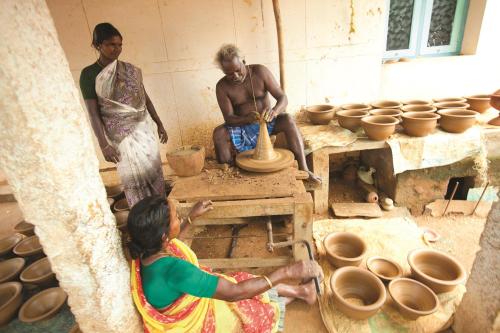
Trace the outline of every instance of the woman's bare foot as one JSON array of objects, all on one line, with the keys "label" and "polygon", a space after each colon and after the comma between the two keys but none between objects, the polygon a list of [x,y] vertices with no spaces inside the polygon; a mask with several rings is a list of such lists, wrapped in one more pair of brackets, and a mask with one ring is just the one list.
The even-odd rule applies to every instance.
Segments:
[{"label": "woman's bare foot", "polygon": [[314,305],[312,304],[316,303],[317,297],[316,289],[315,286],[314,281],[311,280],[309,283],[301,285],[301,290],[299,298],[303,300],[310,305]]}]

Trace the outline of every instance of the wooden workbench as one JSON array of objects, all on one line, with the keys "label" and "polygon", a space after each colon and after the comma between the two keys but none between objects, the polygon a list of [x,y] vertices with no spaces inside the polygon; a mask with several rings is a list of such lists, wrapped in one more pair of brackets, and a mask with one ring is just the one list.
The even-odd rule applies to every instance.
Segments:
[{"label": "wooden workbench", "polygon": [[[214,209],[208,212],[202,217],[193,222],[195,226],[210,225],[241,224],[255,221],[255,217],[263,217],[277,215],[290,215],[293,221],[293,240],[304,239],[312,242],[312,225],[313,203],[311,195],[307,193],[301,180],[296,179],[297,170],[293,168],[288,168],[274,173],[260,174],[242,171],[236,172],[231,169],[225,171],[217,169],[211,170],[206,170],[197,176],[180,178],[176,180],[168,199],[175,199],[179,215],[184,216],[188,214],[194,202],[201,200],[212,200]],[[286,257],[262,258],[215,258],[200,260],[202,264],[215,268],[258,267],[281,266],[290,262],[292,258]],[[306,249],[303,244],[293,245],[293,258],[297,260],[308,258]],[[266,219],[257,219],[264,222]]]}]

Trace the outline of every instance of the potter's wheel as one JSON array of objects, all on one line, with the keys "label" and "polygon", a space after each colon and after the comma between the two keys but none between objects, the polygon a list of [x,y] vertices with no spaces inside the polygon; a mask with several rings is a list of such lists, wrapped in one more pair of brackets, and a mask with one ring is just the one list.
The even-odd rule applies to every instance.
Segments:
[{"label": "potter's wheel", "polygon": [[264,160],[260,160],[254,159],[253,155],[255,150],[249,150],[241,153],[236,156],[236,162],[237,166],[245,170],[253,172],[272,172],[280,170],[289,166],[293,163],[294,159],[294,155],[291,151],[284,149],[274,149],[274,154],[273,158]]}]

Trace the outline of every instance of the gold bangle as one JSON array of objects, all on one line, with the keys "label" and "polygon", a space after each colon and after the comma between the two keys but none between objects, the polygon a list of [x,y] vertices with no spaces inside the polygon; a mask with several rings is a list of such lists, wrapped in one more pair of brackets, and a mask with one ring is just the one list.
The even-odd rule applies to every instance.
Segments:
[{"label": "gold bangle", "polygon": [[267,276],[263,275],[261,277],[265,279],[268,284],[270,289],[273,288],[273,285],[271,281]]}]

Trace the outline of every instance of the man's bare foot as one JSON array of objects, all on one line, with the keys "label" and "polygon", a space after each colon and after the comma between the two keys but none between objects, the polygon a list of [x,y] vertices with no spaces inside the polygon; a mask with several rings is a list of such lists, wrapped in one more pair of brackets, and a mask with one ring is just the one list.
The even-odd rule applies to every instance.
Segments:
[{"label": "man's bare foot", "polygon": [[309,173],[309,178],[306,180],[312,183],[317,185],[321,185],[322,183],[322,179],[318,176],[312,173],[311,171],[307,170],[308,175]]},{"label": "man's bare foot", "polygon": [[298,297],[303,300],[310,305],[314,305],[312,304],[316,303],[317,297],[316,289],[315,286],[314,281],[311,280],[309,283],[302,285],[301,286],[302,291],[300,296]]}]

